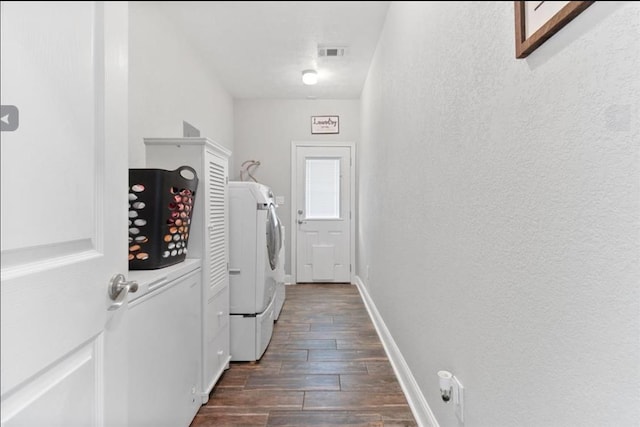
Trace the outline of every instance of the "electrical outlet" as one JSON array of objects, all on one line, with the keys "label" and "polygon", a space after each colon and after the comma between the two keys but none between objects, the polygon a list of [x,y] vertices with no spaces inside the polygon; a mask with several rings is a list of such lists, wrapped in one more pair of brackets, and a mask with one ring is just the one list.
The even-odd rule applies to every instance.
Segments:
[{"label": "electrical outlet", "polygon": [[453,376],[452,379],[452,389],[454,408],[456,416],[462,424],[464,422],[464,388],[463,386],[457,377]]}]

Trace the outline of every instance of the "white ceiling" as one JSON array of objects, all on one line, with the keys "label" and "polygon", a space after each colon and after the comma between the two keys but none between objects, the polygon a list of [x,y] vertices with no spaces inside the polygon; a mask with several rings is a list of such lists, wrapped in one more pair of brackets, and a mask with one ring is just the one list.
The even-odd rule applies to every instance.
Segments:
[{"label": "white ceiling", "polygon": [[[204,60],[234,98],[319,99],[359,99],[380,34],[390,1],[184,1],[180,2],[157,2],[159,7],[203,56]],[[344,57],[318,57],[317,50],[319,44],[345,46],[349,49]],[[317,69],[320,82],[314,86],[302,85],[301,74],[304,69]]]}]

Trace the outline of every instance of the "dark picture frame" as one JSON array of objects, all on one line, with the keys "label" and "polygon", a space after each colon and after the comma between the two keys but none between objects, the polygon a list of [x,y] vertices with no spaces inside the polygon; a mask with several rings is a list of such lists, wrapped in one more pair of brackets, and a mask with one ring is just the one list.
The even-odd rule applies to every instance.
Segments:
[{"label": "dark picture frame", "polygon": [[325,115],[327,116],[311,116],[311,134],[339,134],[339,116]]},{"label": "dark picture frame", "polygon": [[[583,11],[594,3],[594,1],[570,1],[566,2],[550,1],[514,1],[515,21],[515,26],[516,58],[520,59],[526,57],[562,28],[565,26]],[[527,22],[532,22],[536,20],[535,28],[527,28]],[[548,10],[552,11],[551,15]]]}]

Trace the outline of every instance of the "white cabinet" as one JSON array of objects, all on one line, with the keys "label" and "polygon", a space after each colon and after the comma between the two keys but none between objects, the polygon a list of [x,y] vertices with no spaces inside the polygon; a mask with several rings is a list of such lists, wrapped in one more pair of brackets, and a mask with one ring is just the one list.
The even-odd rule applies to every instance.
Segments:
[{"label": "white cabinet", "polygon": [[178,264],[156,270],[130,271],[127,279],[138,281],[139,291],[129,294],[127,338],[128,390],[128,418],[130,426],[150,426],[165,427],[188,426],[200,407],[201,399],[197,389],[200,379],[200,320],[198,315],[200,308],[201,278],[200,260],[190,259]]},{"label": "white cabinet", "polygon": [[226,148],[207,138],[145,138],[146,152],[146,167],[173,170],[182,165],[187,165],[195,168],[199,181],[196,195],[188,246],[188,258],[202,258],[201,321],[201,380],[199,386],[203,404],[207,402],[209,393],[225,369],[229,368],[229,294],[228,261],[229,257],[228,240],[228,164],[231,153]]}]

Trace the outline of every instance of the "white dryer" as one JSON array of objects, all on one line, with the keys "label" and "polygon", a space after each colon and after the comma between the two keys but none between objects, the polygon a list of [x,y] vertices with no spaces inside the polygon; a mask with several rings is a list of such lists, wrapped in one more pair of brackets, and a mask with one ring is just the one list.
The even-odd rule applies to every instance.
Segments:
[{"label": "white dryer", "polygon": [[276,273],[282,240],[280,230],[280,222],[276,214],[274,198],[271,189],[264,185],[252,182],[229,182],[229,218],[230,234],[229,238],[230,260],[229,272],[230,282],[230,341],[232,361],[252,361],[259,360],[269,344],[273,329],[275,303]]},{"label": "white dryer", "polygon": [[286,296],[285,283],[285,271],[284,267],[285,259],[285,246],[286,242],[285,233],[285,227],[281,224],[280,231],[281,229],[281,241],[282,243],[279,255],[278,264],[276,268],[276,284],[275,297],[274,320],[277,321],[284,304]]}]

